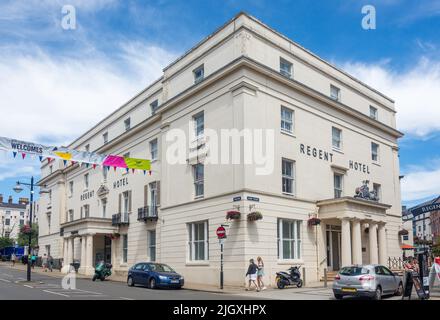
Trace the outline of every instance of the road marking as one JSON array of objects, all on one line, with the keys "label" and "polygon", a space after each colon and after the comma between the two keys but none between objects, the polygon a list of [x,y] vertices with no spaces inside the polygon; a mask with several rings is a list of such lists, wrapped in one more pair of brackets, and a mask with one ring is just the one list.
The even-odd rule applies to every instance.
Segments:
[{"label": "road marking", "polygon": [[23,285],[23,286],[33,289],[34,287],[30,285]]},{"label": "road marking", "polygon": [[1,279],[0,277],[0,281],[6,282],[9,283],[12,281],[5,279]]},{"label": "road marking", "polygon": [[98,292],[88,291],[79,289],[75,289],[72,291],[79,291],[81,292],[94,294],[98,295],[102,295],[103,294]]},{"label": "road marking", "polygon": [[135,299],[123,297],[119,297],[120,299],[125,300],[135,300]]},{"label": "road marking", "polygon": [[49,290],[42,290],[42,291],[53,294],[62,296],[67,297],[69,297],[69,295],[62,294],[57,292],[53,292]]}]

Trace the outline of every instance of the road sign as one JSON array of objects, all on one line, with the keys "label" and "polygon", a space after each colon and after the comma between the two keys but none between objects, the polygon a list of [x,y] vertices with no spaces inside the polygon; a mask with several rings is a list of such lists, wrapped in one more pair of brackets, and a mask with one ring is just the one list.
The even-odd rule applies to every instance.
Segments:
[{"label": "road sign", "polygon": [[226,237],[226,230],[223,226],[219,226],[221,227],[218,227],[216,231],[216,236],[217,234],[218,239],[225,239]]}]

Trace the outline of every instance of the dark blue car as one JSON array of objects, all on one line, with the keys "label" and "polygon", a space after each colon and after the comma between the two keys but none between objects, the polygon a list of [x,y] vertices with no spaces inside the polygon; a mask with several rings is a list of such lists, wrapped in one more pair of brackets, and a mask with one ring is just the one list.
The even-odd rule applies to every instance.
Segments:
[{"label": "dark blue car", "polygon": [[179,274],[175,272],[172,268],[165,264],[155,263],[137,263],[129,269],[128,273],[127,282],[128,286],[141,285],[146,286],[152,289],[159,288],[176,288],[180,289],[184,284],[184,278]]}]

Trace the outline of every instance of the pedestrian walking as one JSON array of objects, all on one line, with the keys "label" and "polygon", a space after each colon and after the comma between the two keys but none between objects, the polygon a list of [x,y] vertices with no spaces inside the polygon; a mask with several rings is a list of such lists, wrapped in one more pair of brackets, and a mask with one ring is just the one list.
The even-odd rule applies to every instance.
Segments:
[{"label": "pedestrian walking", "polygon": [[246,276],[249,276],[248,288],[247,286],[246,291],[249,291],[253,282],[254,286],[255,285],[257,293],[258,292],[260,291],[258,284],[256,283],[257,277],[258,266],[255,264],[254,259],[250,259],[249,262],[249,266],[247,271]]},{"label": "pedestrian walking", "polygon": [[47,272],[48,266],[48,261],[46,253],[43,256],[42,261],[42,265],[44,273],[45,272]]},{"label": "pedestrian walking", "polygon": [[266,290],[266,286],[264,285],[263,278],[264,274],[265,276],[264,269],[264,263],[263,259],[259,256],[258,258],[257,256],[257,283],[260,289],[262,290]]},{"label": "pedestrian walking", "polygon": [[16,260],[16,256],[15,253],[12,253],[11,258],[12,265],[14,268]]},{"label": "pedestrian walking", "polygon": [[38,257],[34,254],[32,254],[31,257],[31,265],[33,270],[35,267],[36,262],[37,258]]},{"label": "pedestrian walking", "polygon": [[51,273],[53,270],[53,258],[49,253],[47,260],[48,268],[50,271]]}]

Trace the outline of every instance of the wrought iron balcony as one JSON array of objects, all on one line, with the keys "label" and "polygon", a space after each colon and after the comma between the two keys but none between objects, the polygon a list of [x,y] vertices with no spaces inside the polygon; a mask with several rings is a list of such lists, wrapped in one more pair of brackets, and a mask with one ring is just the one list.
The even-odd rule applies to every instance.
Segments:
[{"label": "wrought iron balcony", "polygon": [[145,221],[143,222],[152,221],[157,221],[158,217],[158,210],[157,206],[147,206],[138,209],[138,221]]},{"label": "wrought iron balcony", "polygon": [[129,223],[129,217],[128,213],[124,213],[124,214],[119,213],[117,214],[112,215],[112,225],[115,226],[128,225]]}]

